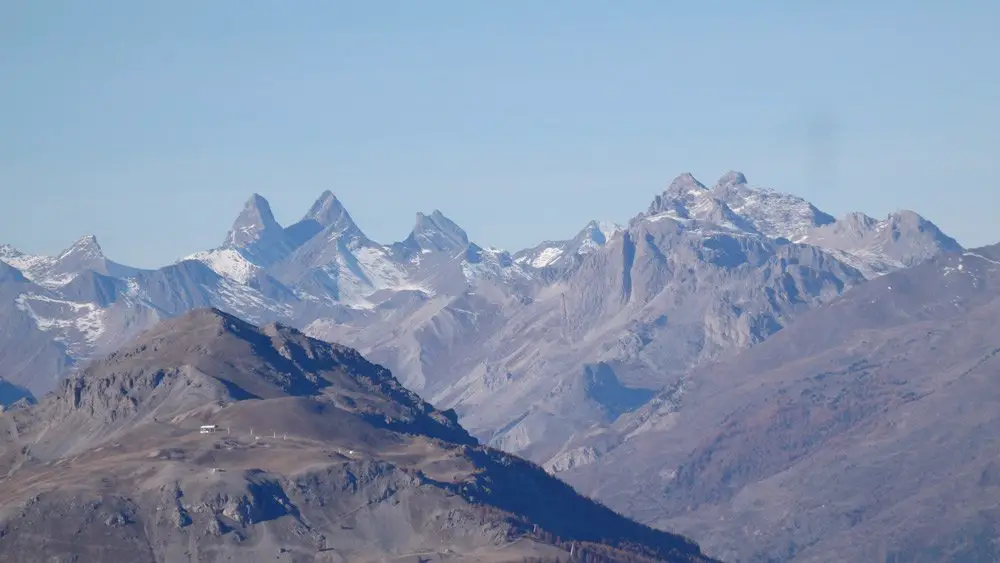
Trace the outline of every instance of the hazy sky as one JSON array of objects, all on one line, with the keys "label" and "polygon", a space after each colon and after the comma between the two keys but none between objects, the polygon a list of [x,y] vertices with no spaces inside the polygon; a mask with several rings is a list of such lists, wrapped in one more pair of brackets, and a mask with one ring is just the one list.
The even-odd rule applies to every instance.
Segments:
[{"label": "hazy sky", "polygon": [[0,1],[0,240],[31,252],[56,253],[81,235],[94,232],[110,257],[138,266],[156,266],[219,243],[250,193],[263,194],[283,224],[297,219],[324,189],[334,190],[369,236],[386,243],[406,237],[417,211],[443,210],[482,244],[517,249],[547,238],[570,238],[591,218],[627,222],[680,172],[690,171],[709,185],[730,168],[745,172],[751,182],[802,195],[835,216],[857,209],[879,217],[900,207],[918,210],[968,246],[1000,241],[1000,72],[1000,1],[850,1],[818,9],[820,2],[524,1],[170,1]]}]

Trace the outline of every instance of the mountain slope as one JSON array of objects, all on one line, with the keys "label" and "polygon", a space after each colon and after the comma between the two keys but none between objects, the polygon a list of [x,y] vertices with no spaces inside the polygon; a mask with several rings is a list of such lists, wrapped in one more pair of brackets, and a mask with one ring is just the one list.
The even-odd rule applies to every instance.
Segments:
[{"label": "mountain slope", "polygon": [[[347,560],[354,561],[467,559],[489,561],[553,560],[574,557],[605,561],[708,561],[691,541],[633,523],[586,499],[531,464],[475,444],[450,413],[437,411],[401,386],[385,369],[367,362],[354,350],[317,341],[278,324],[258,328],[217,310],[198,310],[164,323],[121,350],[89,366],[37,405],[0,414],[0,466],[7,475],[0,485],[0,557],[29,562],[68,558],[83,562],[125,557],[132,562],[195,558],[200,561]],[[199,424],[217,424],[223,431],[200,435]]]},{"label": "mountain slope", "polygon": [[711,554],[729,561],[809,561],[852,560],[947,561],[995,560],[999,555],[992,541],[1000,521],[994,508],[1000,496],[995,474],[1000,452],[993,437],[1000,429],[996,375],[1000,370],[1000,339],[991,328],[1000,312],[1000,262],[989,248],[965,253],[949,253],[860,286],[805,315],[787,329],[730,360],[694,371],[681,387],[670,390],[616,423],[613,433],[578,444],[596,458],[591,464],[573,467],[563,475],[578,486],[643,521],[683,531],[699,539]]},{"label": "mountain slope", "polygon": [[[18,270],[4,262],[0,262],[0,378],[8,382],[37,394],[43,393],[52,387],[74,360],[67,353],[66,343],[52,337],[50,331],[54,327],[37,316],[25,296],[35,295],[46,301],[44,305],[51,305],[54,299],[47,294],[47,290],[31,282]],[[7,398],[20,398],[20,393],[7,393]]]},{"label": "mountain slope", "polygon": [[692,368],[766,339],[808,308],[839,295],[844,289],[864,280],[858,272],[813,247],[774,243],[760,236],[722,231],[693,233],[672,220],[635,221],[626,232],[586,258],[566,279],[536,294],[530,303],[507,302],[497,314],[506,319],[501,323],[477,319],[475,333],[490,336],[488,341],[460,348],[486,351],[475,360],[452,366],[448,387],[428,386],[435,403],[456,408],[468,428],[497,446],[542,461],[550,460],[574,434],[597,424],[611,423],[621,411],[606,404],[611,399],[596,388],[586,391],[589,368],[603,361],[614,375],[613,393],[645,394],[675,380]]}]

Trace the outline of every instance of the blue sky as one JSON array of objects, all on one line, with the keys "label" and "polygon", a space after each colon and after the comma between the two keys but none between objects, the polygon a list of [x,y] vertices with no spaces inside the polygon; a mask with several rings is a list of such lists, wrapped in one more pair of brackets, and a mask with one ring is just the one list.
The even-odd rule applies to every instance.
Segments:
[{"label": "blue sky", "polygon": [[798,194],[836,215],[857,209],[879,217],[898,208],[916,209],[968,246],[999,241],[1000,145],[999,2],[844,1],[824,8],[813,2],[531,1],[478,2],[460,1],[273,2],[240,0],[150,2],[0,1],[0,240],[28,251],[53,254],[83,234],[95,233],[110,257],[139,266],[156,266],[219,243],[246,198],[255,191],[268,198],[280,222],[295,221],[324,189],[334,190],[369,236],[386,243],[406,237],[417,211],[443,210],[482,244],[515,248],[573,235],[591,218],[626,222],[681,172],[689,171],[710,184],[730,168],[745,172],[751,182]]}]

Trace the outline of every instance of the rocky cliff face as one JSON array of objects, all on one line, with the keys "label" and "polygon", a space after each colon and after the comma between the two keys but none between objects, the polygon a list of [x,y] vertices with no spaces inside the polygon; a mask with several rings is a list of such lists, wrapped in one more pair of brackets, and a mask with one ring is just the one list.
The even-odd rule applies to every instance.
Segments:
[{"label": "rocky cliff face", "polygon": [[989,327],[1000,312],[1000,263],[993,248],[938,256],[918,266],[877,278],[802,316],[786,330],[731,359],[697,369],[677,387],[668,389],[636,411],[623,415],[607,432],[582,438],[568,448],[562,475],[581,489],[642,520],[696,536],[710,554],[728,561],[826,561],[833,560],[967,561],[992,560],[998,556],[990,537],[998,524],[993,473],[998,451],[988,437],[997,431],[995,378],[999,369],[1000,338]]}]

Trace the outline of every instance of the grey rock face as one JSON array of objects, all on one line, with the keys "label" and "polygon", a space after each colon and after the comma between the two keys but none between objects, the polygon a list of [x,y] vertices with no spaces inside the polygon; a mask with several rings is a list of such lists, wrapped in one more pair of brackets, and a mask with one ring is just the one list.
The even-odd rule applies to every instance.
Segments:
[{"label": "grey rock face", "polygon": [[268,266],[284,258],[291,250],[292,244],[284,230],[275,219],[269,204],[262,196],[254,193],[245,204],[226,237],[223,247],[236,249],[257,265]]},{"label": "grey rock face", "polygon": [[742,173],[730,172],[721,178],[712,189],[708,189],[689,174],[684,174],[675,179],[663,193],[655,198],[647,211],[646,216],[668,215],[677,220],[697,220],[744,231],[760,233],[770,238],[782,238],[794,241],[799,239],[810,229],[835,222],[833,218],[799,197],[763,188],[751,187]]},{"label": "grey rock face", "polygon": [[[478,445],[457,423],[454,413],[437,411],[400,385],[385,368],[369,363],[354,350],[310,339],[296,330],[273,324],[259,328],[216,310],[198,310],[162,324],[119,351],[90,365],[36,405],[0,413],[0,466],[6,475],[0,486],[0,558],[31,562],[67,559],[84,562],[123,557],[131,561],[158,561],[189,557],[202,561],[298,559],[368,561],[415,556],[477,558],[498,561],[587,557],[607,561],[709,562],[692,541],[634,523],[581,496],[531,463]],[[202,424],[216,424],[216,433],[199,433]]]},{"label": "grey rock face", "polygon": [[343,237],[362,240],[367,239],[358,227],[342,204],[331,191],[326,190],[317,200],[302,219],[284,230],[296,248],[300,246],[323,231],[331,233],[336,233]]},{"label": "grey rock face", "polygon": [[636,412],[624,415],[601,440],[580,440],[575,452],[596,451],[592,463],[574,466],[562,474],[580,488],[645,521],[698,537],[710,554],[728,561],[794,561],[865,560],[948,561],[989,560],[997,556],[994,545],[984,539],[998,524],[994,507],[1000,494],[991,482],[997,451],[989,437],[997,431],[995,384],[1000,339],[990,327],[1000,312],[1000,265],[986,249],[963,253],[949,253],[860,286],[802,316],[794,324],[764,342],[728,360],[693,371],[680,391],[668,390]]},{"label": "grey rock face", "polygon": [[401,243],[402,247],[411,252],[427,253],[432,252],[441,252],[452,253],[461,251],[469,246],[470,242],[468,236],[464,230],[436,209],[429,216],[419,212],[416,217],[416,223],[408,238]]},{"label": "grey rock face", "polygon": [[955,240],[941,232],[935,225],[912,211],[899,211],[880,221],[859,213],[853,213],[833,223],[812,229],[802,240],[833,251],[841,258],[862,270],[870,278],[901,268],[919,264],[942,252],[957,252],[962,248]]},{"label": "grey rock face", "polygon": [[[774,244],[764,237],[727,231],[694,233],[671,220],[636,221],[630,229],[584,261],[573,275],[537,294],[530,304],[515,302],[502,305],[499,313],[507,319],[491,335],[486,353],[453,374],[469,373],[430,395],[435,403],[456,408],[468,428],[493,444],[545,462],[557,455],[568,439],[581,429],[611,422],[598,400],[575,385],[585,365],[603,361],[612,366],[622,385],[639,393],[664,386],[700,363],[717,360],[734,351],[760,342],[812,306],[839,295],[845,288],[863,281],[861,274],[812,246]],[[489,325],[479,320],[476,331],[487,334]],[[505,376],[497,380],[490,374],[493,368]],[[425,341],[423,350],[435,349]]]},{"label": "grey rock face", "polygon": [[26,389],[37,394],[43,393],[56,383],[73,361],[67,353],[66,343],[53,339],[46,331],[51,325],[39,319],[32,309],[27,296],[38,296],[43,300],[50,300],[47,290],[30,282],[18,269],[0,261],[0,360],[0,378],[15,387],[8,388],[7,397],[16,401],[23,394],[17,389]]}]

